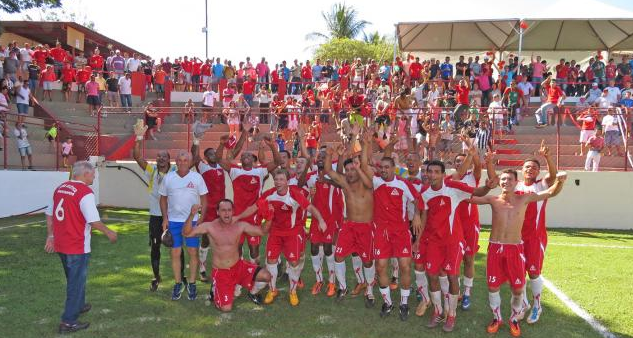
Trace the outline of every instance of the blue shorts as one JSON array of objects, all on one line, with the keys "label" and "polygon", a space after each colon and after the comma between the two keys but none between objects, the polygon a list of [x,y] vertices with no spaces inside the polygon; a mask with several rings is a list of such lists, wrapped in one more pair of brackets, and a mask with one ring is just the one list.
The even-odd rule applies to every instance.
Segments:
[{"label": "blue shorts", "polygon": [[[177,222],[169,221],[168,228],[172,235],[173,240],[173,244],[172,248],[178,248],[182,247],[183,239],[182,230],[185,222]],[[184,239],[185,244],[189,248],[198,248],[200,243],[199,237],[188,237]],[[192,224],[195,229],[197,222],[193,220]]]}]

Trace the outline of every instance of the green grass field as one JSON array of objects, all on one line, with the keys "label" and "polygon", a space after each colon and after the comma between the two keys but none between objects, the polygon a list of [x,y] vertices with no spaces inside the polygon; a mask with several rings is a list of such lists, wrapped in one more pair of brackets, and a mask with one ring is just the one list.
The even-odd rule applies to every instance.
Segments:
[{"label": "green grass field", "polygon": [[[215,308],[205,306],[203,296],[192,302],[184,297],[177,302],[170,301],[171,277],[168,251],[163,248],[162,273],[164,282],[156,293],[149,292],[148,287],[152,277],[149,259],[146,213],[133,210],[103,209],[102,214],[108,225],[119,232],[119,242],[112,246],[102,234],[94,233],[86,297],[94,308],[81,319],[91,322],[89,330],[73,335],[77,337],[374,337],[394,337],[445,336],[441,329],[429,330],[424,327],[429,313],[420,319],[413,314],[417,301],[411,297],[411,316],[407,322],[401,322],[396,313],[385,319],[379,318],[379,305],[372,309],[365,309],[362,298],[349,298],[340,304],[322,294],[316,297],[311,295],[309,289],[315,278],[308,258],[302,275],[307,288],[299,292],[301,304],[293,309],[287,302],[286,283],[280,284],[281,296],[271,306],[257,307],[243,297],[235,301],[235,310],[229,314],[221,314]],[[633,302],[629,285],[633,254],[633,235],[629,232],[576,230],[550,230],[544,276],[619,337],[633,337],[633,313],[630,306]],[[0,219],[0,337],[55,337],[64,299],[65,281],[58,255],[44,253],[45,227],[43,215]],[[522,325],[523,337],[600,337],[584,320],[577,316],[546,289],[543,296],[544,314],[535,326]],[[484,230],[478,256],[473,305],[467,313],[458,309],[457,326],[452,336],[489,337],[484,328],[491,318],[485,281],[485,251],[488,232]],[[502,292],[504,319],[509,315],[509,291],[506,286]],[[348,262],[348,284],[354,286],[355,280]],[[510,337],[506,324],[497,335]],[[208,292],[208,285],[198,285],[200,294]]]}]

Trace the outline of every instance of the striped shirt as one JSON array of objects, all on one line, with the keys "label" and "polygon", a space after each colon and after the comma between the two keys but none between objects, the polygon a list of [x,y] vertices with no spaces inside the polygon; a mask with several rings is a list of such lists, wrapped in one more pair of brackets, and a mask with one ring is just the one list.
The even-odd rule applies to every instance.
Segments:
[{"label": "striped shirt", "polygon": [[475,141],[475,145],[480,149],[485,149],[487,148],[490,141],[491,133],[489,129],[482,129],[480,128],[476,130]]}]

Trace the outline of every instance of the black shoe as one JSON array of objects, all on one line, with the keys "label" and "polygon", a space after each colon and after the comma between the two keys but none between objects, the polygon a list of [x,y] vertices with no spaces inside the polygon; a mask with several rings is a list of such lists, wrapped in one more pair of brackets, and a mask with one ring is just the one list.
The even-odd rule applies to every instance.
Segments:
[{"label": "black shoe", "polygon": [[261,295],[257,294],[251,294],[249,291],[247,294],[247,298],[252,302],[257,305],[261,305],[260,306],[263,304],[263,300]]},{"label": "black shoe", "polygon": [[151,281],[149,290],[153,292],[157,291],[159,285],[161,281],[160,277],[158,278],[156,278]]},{"label": "black shoe", "polygon": [[200,281],[202,282],[206,282],[204,283],[208,282],[208,277],[206,273],[206,271],[202,271],[201,273],[200,271]]},{"label": "black shoe", "polygon": [[79,322],[77,322],[74,324],[60,323],[58,332],[61,334],[71,333],[86,329],[91,325],[87,322],[83,323]]},{"label": "black shoe", "polygon": [[380,317],[383,318],[389,316],[394,307],[393,304],[390,305],[386,303],[383,303],[380,314]]},{"label": "black shoe", "polygon": [[344,300],[347,294],[348,294],[348,290],[346,289],[340,289],[337,291],[336,300],[340,302],[340,301]]},{"label": "black shoe", "polygon": [[407,304],[401,304],[399,307],[399,312],[400,320],[402,321],[406,321],[408,317],[409,313],[409,308]]},{"label": "black shoe", "polygon": [[80,309],[80,314],[84,314],[90,311],[92,307],[90,303],[85,303],[81,310]]},{"label": "black shoe", "polygon": [[365,295],[365,307],[367,308],[371,308],[375,306],[375,299],[373,295]]}]

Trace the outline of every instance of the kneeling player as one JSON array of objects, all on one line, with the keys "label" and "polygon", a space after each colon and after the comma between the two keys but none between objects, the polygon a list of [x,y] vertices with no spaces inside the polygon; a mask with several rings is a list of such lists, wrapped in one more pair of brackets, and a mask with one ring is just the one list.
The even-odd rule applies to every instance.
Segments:
[{"label": "kneeling player", "polygon": [[488,333],[496,333],[502,323],[501,311],[500,287],[505,281],[509,282],[512,290],[512,297],[511,301],[512,313],[509,322],[511,335],[517,337],[521,334],[519,322],[525,314],[522,296],[525,283],[525,259],[521,237],[521,231],[528,203],[543,200],[557,195],[561,190],[566,176],[559,174],[554,184],[547,190],[534,194],[519,195],[514,193],[518,180],[516,171],[508,169],[503,171],[500,177],[500,182],[502,193],[498,196],[471,197],[470,203],[479,204],[490,204],[492,208],[492,227],[487,258],[487,276],[490,306],[494,316],[492,321],[487,328]]},{"label": "kneeling player", "polygon": [[193,228],[191,222],[200,209],[200,205],[194,205],[189,216],[184,225],[183,234],[187,237],[193,237],[204,234],[208,237],[212,254],[212,272],[214,299],[216,307],[223,312],[231,311],[234,297],[234,289],[237,284],[249,289],[248,298],[258,305],[262,303],[261,296],[257,294],[270,280],[271,276],[268,271],[242,259],[238,252],[238,242],[243,233],[253,236],[263,236],[268,233],[269,226],[267,221],[260,227],[240,221],[233,217],[233,201],[225,199],[217,203],[218,218],[211,222],[204,222]]}]

